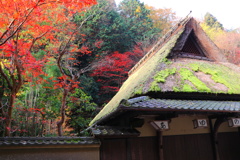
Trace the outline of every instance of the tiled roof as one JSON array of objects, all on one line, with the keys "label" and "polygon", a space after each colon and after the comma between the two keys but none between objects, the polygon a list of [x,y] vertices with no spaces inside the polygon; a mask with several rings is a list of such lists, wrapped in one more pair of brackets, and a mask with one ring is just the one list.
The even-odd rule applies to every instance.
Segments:
[{"label": "tiled roof", "polygon": [[97,126],[94,128],[92,128],[92,133],[97,137],[118,137],[129,136],[127,137],[132,136],[138,136],[141,134],[138,131],[132,128],[128,127],[122,127],[106,126]]},{"label": "tiled roof", "polygon": [[128,109],[158,109],[169,110],[167,109],[174,110],[184,110],[203,111],[207,111],[226,112],[240,112],[240,102],[238,101],[223,101],[203,100],[179,100],[159,99],[151,99],[146,96],[141,96],[143,97],[132,98],[134,99],[129,99],[127,102],[128,105],[124,105],[123,108]]},{"label": "tiled roof", "polygon": [[83,145],[98,144],[100,143],[99,140],[89,137],[0,137],[0,146],[13,145],[51,145]]}]

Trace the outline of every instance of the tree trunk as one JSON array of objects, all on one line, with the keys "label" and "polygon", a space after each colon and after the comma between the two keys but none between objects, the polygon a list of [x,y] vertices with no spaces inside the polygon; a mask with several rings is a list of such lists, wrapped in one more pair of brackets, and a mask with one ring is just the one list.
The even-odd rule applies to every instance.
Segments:
[{"label": "tree trunk", "polygon": [[12,115],[13,105],[16,97],[16,93],[12,93],[10,97],[10,102],[8,107],[8,111],[6,115],[5,132],[5,136],[6,136],[10,137],[11,135],[11,127]]},{"label": "tree trunk", "polygon": [[64,93],[62,98],[62,102],[60,110],[61,116],[60,120],[57,122],[57,126],[58,136],[62,136],[63,134],[63,130],[62,126],[65,121],[65,115],[66,101],[67,96],[69,91],[65,89],[64,88]]}]

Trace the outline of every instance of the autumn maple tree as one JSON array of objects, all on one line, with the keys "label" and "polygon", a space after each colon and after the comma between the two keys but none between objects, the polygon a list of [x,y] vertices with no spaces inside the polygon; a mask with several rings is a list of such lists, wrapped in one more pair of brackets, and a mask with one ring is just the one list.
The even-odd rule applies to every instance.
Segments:
[{"label": "autumn maple tree", "polygon": [[[34,78],[41,82],[41,75],[44,75],[43,68],[49,57],[62,57],[69,52],[65,51],[68,46],[64,48],[60,47],[59,46],[61,40],[56,38],[68,24],[76,11],[82,11],[91,5],[95,4],[96,0],[20,0],[9,1],[5,0],[1,0],[0,3],[1,10],[0,11],[0,73],[1,80],[1,96],[7,95],[8,99],[4,104],[0,102],[0,111],[1,117],[5,122],[5,136],[10,136],[12,131],[11,124],[12,118],[12,114],[16,97],[24,83],[31,82]],[[44,50],[46,54],[39,58],[34,55],[40,50]],[[64,78],[64,74],[58,79]],[[69,27],[78,27],[73,25],[72,25]],[[72,78],[71,80],[73,81],[76,79]],[[70,88],[75,86],[70,85]],[[75,82],[71,83],[75,85]],[[57,52],[52,52],[53,50]]]},{"label": "autumn maple tree", "polygon": [[122,84],[127,78],[128,74],[128,72],[139,60],[144,54],[143,50],[140,48],[141,44],[139,43],[140,44],[136,45],[132,51],[128,51],[123,53],[116,51],[104,57],[103,63],[99,62],[99,66],[92,72],[92,76],[94,76],[97,80],[97,82],[101,84],[100,93],[105,97],[101,97],[102,101],[102,102],[106,102],[118,91]]}]

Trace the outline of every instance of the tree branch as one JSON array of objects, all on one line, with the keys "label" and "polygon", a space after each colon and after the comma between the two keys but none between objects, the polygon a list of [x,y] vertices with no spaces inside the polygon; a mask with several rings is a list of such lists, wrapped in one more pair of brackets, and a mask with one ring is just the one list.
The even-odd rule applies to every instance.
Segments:
[{"label": "tree branch", "polygon": [[2,76],[6,81],[9,88],[12,89],[13,86],[11,85],[10,80],[6,74],[4,72],[2,68],[2,63],[0,63],[0,73]]},{"label": "tree branch", "polygon": [[34,45],[35,42],[40,39],[48,33],[51,29],[48,30],[37,37],[35,38],[33,38],[32,43],[30,47],[29,51],[32,51],[32,49]]},{"label": "tree branch", "polygon": [[3,38],[8,32],[13,24],[14,24],[15,20],[16,19],[12,20],[12,21],[9,25],[8,27],[2,35],[1,34],[0,40],[3,39]]},{"label": "tree branch", "polygon": [[60,49],[63,47],[61,47],[63,43],[61,44],[58,50],[60,54],[59,55],[57,62],[58,67],[60,70],[61,74],[69,76],[71,79],[71,76],[67,75],[64,71],[62,65],[61,67],[61,63],[62,57],[63,57],[66,52],[67,54],[67,47],[69,46],[72,39],[75,33],[79,30],[80,30],[83,25],[89,18],[93,16],[94,15],[91,15],[89,16],[83,21],[82,22],[79,26],[80,27],[78,27],[74,30],[70,36],[70,37],[65,44],[63,48],[64,49]]},{"label": "tree branch", "polygon": [[[24,20],[19,24],[15,30],[14,32],[13,30],[13,33],[7,37],[4,41],[0,43],[0,46],[4,44],[18,32],[26,21],[27,21],[28,18],[35,8],[33,8],[35,7],[31,8],[27,15],[26,15]],[[12,20],[15,21],[15,20],[16,19]],[[38,1],[37,3],[39,3]]]}]

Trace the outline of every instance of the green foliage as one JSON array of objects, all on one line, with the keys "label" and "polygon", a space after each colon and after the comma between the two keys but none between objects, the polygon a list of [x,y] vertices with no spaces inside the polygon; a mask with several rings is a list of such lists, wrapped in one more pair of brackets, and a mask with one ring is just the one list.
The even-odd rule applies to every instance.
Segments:
[{"label": "green foliage", "polygon": [[[126,65],[124,72],[120,68],[121,57],[119,57],[114,59],[104,58],[112,55],[117,52],[126,57],[128,53],[133,52],[133,54],[129,56],[129,60],[133,61],[133,63],[127,63],[132,65],[138,61],[144,47],[145,46],[149,47],[148,44],[153,43],[160,31],[160,30],[155,28],[151,19],[149,18],[150,10],[146,9],[143,3],[137,0],[123,0],[118,7],[113,7],[107,0],[99,0],[97,5],[94,6],[86,12],[77,14],[74,18],[74,23],[81,24],[86,19],[88,20],[83,24],[77,37],[76,44],[82,49],[85,45],[92,52],[86,55],[79,53],[78,61],[82,62],[77,66],[80,68],[87,66],[91,63],[100,60],[110,64],[113,60],[120,63],[116,71],[110,67],[109,76],[107,78],[107,73],[100,75],[94,75],[94,77],[97,82],[96,84],[91,80],[92,88],[88,84],[81,80],[81,86],[87,94],[91,95],[95,102],[100,104],[106,102],[116,93],[117,89],[113,92],[106,90],[105,86],[109,86],[113,88],[119,88],[127,75],[129,69]],[[135,46],[141,46],[141,48],[139,47],[140,52],[135,53]],[[106,77],[103,81],[99,81],[99,77]],[[95,44],[101,42],[98,48]],[[110,75],[118,75],[119,77],[114,77]],[[94,73],[89,75],[92,77]],[[111,83],[107,80],[111,79]]]},{"label": "green foliage", "polygon": [[92,97],[94,102],[99,103],[99,95],[96,93],[99,93],[99,85],[95,80],[94,78],[86,74],[83,74],[79,79],[80,84],[79,85],[82,90],[88,95]]},{"label": "green foliage", "polygon": [[37,60],[44,59],[44,57],[46,54],[46,52],[42,50],[37,51],[39,52],[33,53],[32,52],[33,55]]},{"label": "green foliage", "polygon": [[88,125],[97,112],[95,112],[97,105],[93,102],[92,101],[92,97],[87,95],[82,89],[77,89],[76,88],[75,93],[71,94],[71,97],[69,98],[77,98],[76,101],[69,100],[68,106],[70,106],[69,110],[67,113],[69,120],[67,121],[67,125],[74,129],[70,132],[77,134],[79,136],[89,134],[86,132],[81,133]]},{"label": "green foliage", "polygon": [[49,58],[48,61],[45,66],[44,70],[47,74],[49,76],[43,77],[46,79],[50,79],[48,78],[52,77],[56,78],[60,76],[60,71],[57,65],[56,64],[56,60],[53,58]]},{"label": "green foliage", "polygon": [[[78,24],[82,23],[83,20],[88,19],[83,25],[81,29],[81,35],[78,36],[78,41],[75,43],[78,43],[79,47],[86,46],[92,51],[96,54],[101,54],[101,53],[118,51],[121,52],[129,51],[133,47],[134,43],[132,43],[136,40],[134,36],[132,36],[129,30],[129,25],[127,25],[124,19],[108,2],[104,0],[100,0],[99,3],[86,12],[80,13],[76,15],[74,21]],[[101,47],[99,48],[95,46],[96,41],[101,41]]]},{"label": "green foliage", "polygon": [[4,136],[4,127],[5,123],[3,119],[1,118],[4,118],[4,113],[2,112],[5,112],[7,107],[5,104],[7,104],[8,100],[9,93],[10,91],[6,86],[7,84],[4,78],[0,75],[0,136]]},{"label": "green foliage", "polygon": [[[112,7],[109,2],[104,0],[100,0],[98,4],[92,7],[89,11],[76,15],[74,19],[75,23],[80,24],[83,20],[88,19],[83,25],[81,29],[81,35],[78,36],[76,43],[78,43],[80,49],[83,46],[87,46],[94,54],[109,53],[116,51],[122,52],[131,51],[133,47],[137,43],[146,43],[152,38],[156,36],[160,31],[153,27],[153,22],[149,17],[150,11],[146,9],[143,3],[141,3],[137,0],[126,0],[122,1],[117,9]],[[96,41],[101,41],[101,47],[99,48],[95,46]]]},{"label": "green foliage", "polygon": [[167,77],[170,75],[172,75],[176,73],[176,68],[168,68],[164,70],[162,70],[154,76],[154,80],[159,83],[162,82],[160,83],[164,83],[165,82]]},{"label": "green foliage", "polygon": [[224,34],[224,30],[223,25],[219,22],[217,21],[216,17],[215,17],[209,13],[205,13],[207,14],[205,15],[203,23],[202,22],[201,26],[206,33],[210,38],[211,40],[215,41],[217,37]]},{"label": "green foliage", "polygon": [[218,22],[217,18],[213,16],[213,15],[208,12],[208,13],[205,14],[204,19],[204,23],[205,23],[212,28],[219,29],[223,30],[223,25],[219,22]]},{"label": "green foliage", "polygon": [[213,28],[204,23],[202,23],[201,26],[202,28],[211,40],[216,41],[216,38],[224,34],[224,31],[221,29],[217,28]]},{"label": "green foliage", "polygon": [[150,10],[145,7],[144,3],[142,3],[138,0],[124,0],[120,3],[119,8],[119,10],[122,17],[123,17],[127,27],[128,33],[132,39],[133,37],[135,41],[145,43],[149,43],[149,39],[151,41],[154,41],[160,33],[162,31],[158,28],[155,28],[153,25],[153,21],[150,17]]},{"label": "green foliage", "polygon": [[61,104],[60,102],[59,91],[52,88],[47,83],[37,84],[32,82],[24,85],[22,91],[18,96],[15,103],[16,107],[13,113],[13,127],[18,128],[18,130],[12,134],[15,136],[42,136],[46,134],[49,135],[54,135],[56,131],[46,128],[52,128],[48,124],[55,121],[55,120],[59,115],[59,107]]},{"label": "green foliage", "polygon": [[[187,80],[191,82],[198,90],[198,91],[207,92],[211,92],[211,90],[205,85],[207,84],[205,84],[194,75],[189,69],[185,68],[181,68],[179,72],[182,78],[182,80]],[[189,86],[184,86],[184,88],[188,90],[190,89]]]}]

